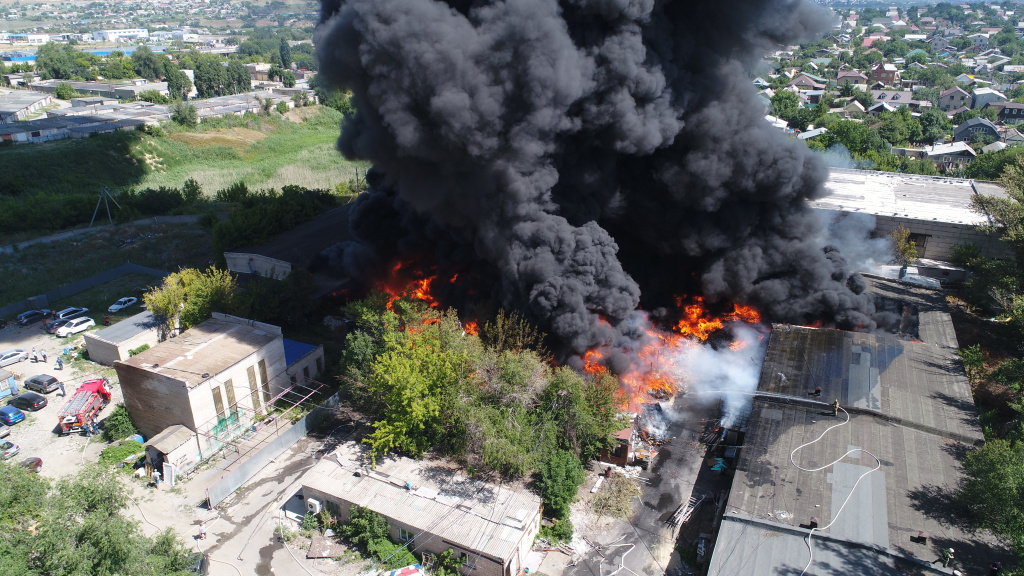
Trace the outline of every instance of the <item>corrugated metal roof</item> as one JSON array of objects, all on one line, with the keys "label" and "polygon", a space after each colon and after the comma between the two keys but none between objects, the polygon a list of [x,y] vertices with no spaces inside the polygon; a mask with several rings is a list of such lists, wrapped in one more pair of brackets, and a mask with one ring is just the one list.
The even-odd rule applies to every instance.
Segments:
[{"label": "corrugated metal roof", "polygon": [[[347,443],[313,467],[303,479],[303,486],[369,509],[409,526],[417,533],[426,532],[445,542],[468,551],[480,553],[504,563],[512,554],[530,527],[529,523],[540,510],[541,498],[524,488],[493,484],[466,477],[456,471],[428,460],[414,460],[402,457],[379,460],[373,472],[356,477],[363,448],[354,443]],[[407,481],[413,486],[412,490],[406,488]]]}]

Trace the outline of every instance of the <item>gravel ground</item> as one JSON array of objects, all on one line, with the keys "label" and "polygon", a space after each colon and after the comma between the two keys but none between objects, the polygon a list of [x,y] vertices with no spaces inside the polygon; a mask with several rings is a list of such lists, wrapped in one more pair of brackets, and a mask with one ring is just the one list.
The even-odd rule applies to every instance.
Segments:
[{"label": "gravel ground", "polygon": [[[43,459],[42,475],[54,478],[77,472],[87,463],[97,461],[99,453],[108,445],[98,438],[88,438],[80,434],[74,434],[62,437],[57,434],[57,415],[67,401],[58,390],[46,395],[49,405],[36,412],[26,412],[26,420],[11,427],[11,434],[5,439],[20,446],[20,452],[13,460],[20,461],[25,457],[36,456]],[[28,326],[12,326],[0,331],[0,351],[17,348],[29,350],[45,351],[48,359],[46,363],[27,360],[4,368],[15,375],[19,389],[24,379],[41,374],[51,375],[64,382],[67,393],[71,395],[80,383],[86,380],[106,376],[116,384],[113,370],[91,363],[79,361],[73,366],[67,362],[62,371],[55,370],[55,359],[67,344],[68,339],[62,339],[44,332],[40,323],[35,323]],[[112,402],[104,409],[100,416],[101,421],[122,399],[120,387],[114,385]],[[83,340],[80,334],[69,342],[81,345]]]}]

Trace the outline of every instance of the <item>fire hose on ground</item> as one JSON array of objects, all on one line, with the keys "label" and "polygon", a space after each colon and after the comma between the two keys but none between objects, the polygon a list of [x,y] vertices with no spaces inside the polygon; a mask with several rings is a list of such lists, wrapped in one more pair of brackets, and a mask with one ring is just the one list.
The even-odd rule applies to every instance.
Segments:
[{"label": "fire hose on ground", "polygon": [[815,531],[824,531],[831,527],[838,519],[855,492],[861,480],[869,474],[880,469],[880,461],[875,455],[868,451],[860,448],[853,448],[834,461],[820,467],[810,469],[799,466],[795,461],[796,453],[806,447],[814,444],[821,440],[828,432],[835,428],[846,425],[850,422],[850,415],[844,408],[838,407],[846,417],[845,421],[829,426],[815,439],[799,446],[792,451],[790,456],[791,464],[799,470],[810,472],[818,472],[839,463],[846,457],[853,453],[858,452],[871,456],[876,462],[875,466],[861,475],[854,484],[851,490],[829,524],[821,528],[815,527],[811,528],[807,538],[807,543],[809,555],[808,561],[799,576],[804,576],[813,562],[813,549],[811,540]]}]

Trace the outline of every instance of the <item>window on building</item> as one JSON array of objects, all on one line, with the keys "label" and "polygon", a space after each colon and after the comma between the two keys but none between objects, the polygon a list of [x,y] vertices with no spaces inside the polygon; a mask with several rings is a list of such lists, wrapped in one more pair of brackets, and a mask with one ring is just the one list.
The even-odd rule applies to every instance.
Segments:
[{"label": "window on building", "polygon": [[217,387],[213,387],[212,392],[215,409],[218,419],[222,419],[225,417],[224,410],[224,404],[220,386],[215,386]]},{"label": "window on building", "polygon": [[400,541],[404,542],[408,542],[414,540],[414,533],[403,528],[399,530],[400,534]]},{"label": "window on building", "polygon": [[262,385],[263,397],[264,403],[269,403],[271,399],[270,387],[267,375],[266,359],[260,359],[258,363],[260,378]]},{"label": "window on building", "polygon": [[297,382],[297,377],[293,375],[289,377],[290,383],[290,384],[295,385]]},{"label": "window on building", "polygon": [[317,373],[319,374],[323,372],[323,358],[319,356],[316,360],[316,365]]},{"label": "window on building", "polygon": [[308,365],[304,367],[303,368],[303,372],[304,378],[308,380],[310,379],[310,374],[309,367]]},{"label": "window on building", "polygon": [[255,367],[251,366],[247,370],[247,374],[249,383],[250,395],[253,405],[255,411],[259,412],[261,408],[261,404],[258,390],[258,386],[256,378]]},{"label": "window on building", "polygon": [[924,257],[927,241],[929,235],[916,233],[911,233],[908,237],[908,241],[914,243],[919,257]]},{"label": "window on building", "polygon": [[224,388],[226,395],[228,405],[227,408],[229,411],[233,411],[237,410],[235,393],[232,380],[228,379],[224,384]]}]

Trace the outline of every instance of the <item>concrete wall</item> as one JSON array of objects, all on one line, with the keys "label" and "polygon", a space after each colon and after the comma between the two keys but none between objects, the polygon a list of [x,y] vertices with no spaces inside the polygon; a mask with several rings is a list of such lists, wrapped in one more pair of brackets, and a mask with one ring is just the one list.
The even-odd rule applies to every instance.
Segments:
[{"label": "concrete wall", "polygon": [[287,380],[285,386],[290,385],[292,381],[302,382],[303,378],[313,379],[317,378],[325,365],[323,345],[322,345],[307,354],[287,368]]},{"label": "concrete wall", "polygon": [[[170,463],[177,468],[177,473],[181,474],[189,472],[197,466],[201,460],[201,455],[197,436],[193,434],[188,442],[166,454],[163,455],[164,462]],[[150,445],[147,449],[147,459],[151,462],[158,462],[160,452]]]},{"label": "concrete wall", "polygon": [[257,410],[250,388],[248,372],[251,367],[256,377],[259,411],[263,412],[267,403],[259,368],[259,360],[266,360],[267,372],[271,398],[288,384],[283,344],[280,338],[256,351],[225,370],[200,383],[188,392],[192,414],[198,428],[192,427],[202,435],[200,443],[203,453],[219,449],[218,441],[202,434],[210,433],[218,421],[213,392],[215,387],[220,389],[226,415],[230,410],[227,392],[228,381],[235,394],[236,410],[240,411],[239,418],[240,431],[248,426]]},{"label": "concrete wall", "polygon": [[918,254],[923,258],[945,261],[949,261],[952,248],[957,245],[972,243],[981,248],[983,254],[990,257],[1008,257],[1009,253],[1005,245],[995,236],[987,234],[976,229],[972,225],[917,220],[909,218],[886,216],[876,216],[876,231],[879,236],[887,235],[902,225],[912,233],[928,235],[925,246],[924,254]]},{"label": "concrete wall", "polygon": [[90,360],[106,366],[112,366],[114,362],[128,359],[130,351],[146,344],[152,347],[159,343],[159,327],[154,326],[152,329],[146,330],[119,343],[113,343],[102,340],[87,332],[84,336],[86,346],[89,353]]},{"label": "concrete wall", "polygon": [[238,274],[255,274],[276,279],[284,279],[291,271],[292,267],[289,262],[256,254],[231,252],[225,252],[224,256],[228,269]]},{"label": "concrete wall", "polygon": [[180,424],[194,430],[196,425],[190,407],[188,390],[182,381],[115,361],[114,367],[117,373],[124,398],[125,405],[129,411],[136,426],[145,438],[151,438],[169,426]]}]

